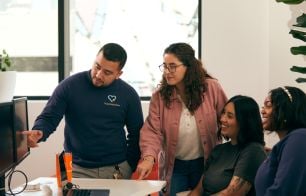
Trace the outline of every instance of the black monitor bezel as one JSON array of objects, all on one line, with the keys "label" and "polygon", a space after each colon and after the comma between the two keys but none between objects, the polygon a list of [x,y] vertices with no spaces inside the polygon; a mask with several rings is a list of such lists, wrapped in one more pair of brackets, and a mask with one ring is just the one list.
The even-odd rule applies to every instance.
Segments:
[{"label": "black monitor bezel", "polygon": [[24,102],[25,106],[26,116],[26,130],[29,130],[29,125],[28,112],[28,108],[27,97],[19,97],[21,98],[17,98],[13,99],[13,119],[14,125],[13,123],[14,131],[14,156],[15,166],[16,166],[20,163],[28,156],[29,156],[30,152],[30,148],[29,147],[27,148],[28,150],[23,156],[18,159],[17,150],[16,134],[17,130],[15,130],[15,110],[15,104],[20,102]]},{"label": "black monitor bezel", "polygon": [[[10,163],[9,163],[4,167],[3,168],[0,172],[0,176],[6,175],[4,174],[7,172],[16,165],[15,158],[15,146],[14,142],[15,138],[14,123],[12,119],[11,124],[11,125],[10,125],[12,133],[12,138],[11,136],[13,146],[12,147],[13,149],[12,154],[13,152],[12,157],[12,159]],[[13,118],[13,103],[11,102],[2,102],[1,104],[0,102],[0,107],[5,106],[9,106],[10,108],[10,118]]]}]

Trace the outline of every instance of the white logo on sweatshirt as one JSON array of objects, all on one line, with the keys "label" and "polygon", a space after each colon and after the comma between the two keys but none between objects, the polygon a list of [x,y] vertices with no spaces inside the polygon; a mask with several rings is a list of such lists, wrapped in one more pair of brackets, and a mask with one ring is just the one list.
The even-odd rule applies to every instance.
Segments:
[{"label": "white logo on sweatshirt", "polygon": [[120,105],[116,103],[114,103],[116,100],[116,96],[114,95],[108,95],[107,98],[110,102],[111,103],[104,102],[105,105],[114,106],[115,106],[119,107]]},{"label": "white logo on sweatshirt", "polygon": [[116,100],[116,96],[114,95],[108,95],[108,99],[110,102],[114,102]]}]

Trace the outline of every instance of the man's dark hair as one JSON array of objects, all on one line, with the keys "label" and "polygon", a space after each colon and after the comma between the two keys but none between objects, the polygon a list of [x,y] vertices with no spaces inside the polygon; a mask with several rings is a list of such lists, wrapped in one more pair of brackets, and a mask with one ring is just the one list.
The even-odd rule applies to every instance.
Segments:
[{"label": "man's dark hair", "polygon": [[124,66],[126,62],[127,58],[127,54],[124,48],[118,44],[114,43],[107,43],[99,50],[98,54],[101,52],[103,52],[104,59],[105,58],[110,61],[119,62],[120,69],[122,69]]}]

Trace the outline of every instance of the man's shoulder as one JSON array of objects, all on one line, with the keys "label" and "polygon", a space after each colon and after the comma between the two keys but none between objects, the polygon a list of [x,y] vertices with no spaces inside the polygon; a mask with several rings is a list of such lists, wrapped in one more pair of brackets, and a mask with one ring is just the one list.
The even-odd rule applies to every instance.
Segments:
[{"label": "man's shoulder", "polygon": [[125,81],[121,79],[117,79],[116,84],[117,82],[117,85],[122,93],[134,94],[135,95],[139,96],[136,90],[132,85]]},{"label": "man's shoulder", "polygon": [[117,81],[117,85],[119,85],[121,87],[127,88],[129,90],[135,90],[135,89],[132,85],[125,81],[119,78],[120,79],[117,79],[116,83]]},{"label": "man's shoulder", "polygon": [[71,75],[66,79],[70,79],[68,78],[72,79],[79,79],[84,78],[88,76],[89,77],[90,76],[90,72],[88,71],[84,71],[76,73],[75,73]]},{"label": "man's shoulder", "polygon": [[84,72],[79,72],[71,75],[63,80],[61,83],[68,83],[80,80],[86,79],[87,75],[89,74],[88,71],[82,71]]},{"label": "man's shoulder", "polygon": [[57,86],[54,91],[55,94],[67,93],[69,93],[64,96],[70,95],[71,91],[72,92],[79,95],[80,91],[83,95],[85,93],[81,91],[83,90],[83,86],[87,84],[89,80],[88,77],[90,77],[88,71],[85,71],[83,72],[76,73],[66,78],[60,82]]}]

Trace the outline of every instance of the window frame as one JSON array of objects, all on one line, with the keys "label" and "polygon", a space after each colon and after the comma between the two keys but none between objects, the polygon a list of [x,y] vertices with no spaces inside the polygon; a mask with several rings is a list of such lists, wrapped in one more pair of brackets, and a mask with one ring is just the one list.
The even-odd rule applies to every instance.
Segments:
[{"label": "window frame", "polygon": [[[61,1],[63,0],[58,0],[58,81],[59,83],[66,78],[69,77],[69,70],[71,70],[72,64],[70,56],[70,31],[69,27],[70,27],[69,23],[70,17],[70,0]],[[201,59],[202,50],[201,46],[202,40],[202,4],[201,0],[198,0],[198,58]],[[49,96],[26,96],[30,100],[48,100],[51,95]],[[152,98],[149,96],[140,96],[141,101],[146,101]],[[17,98],[22,96],[14,96]]]}]

